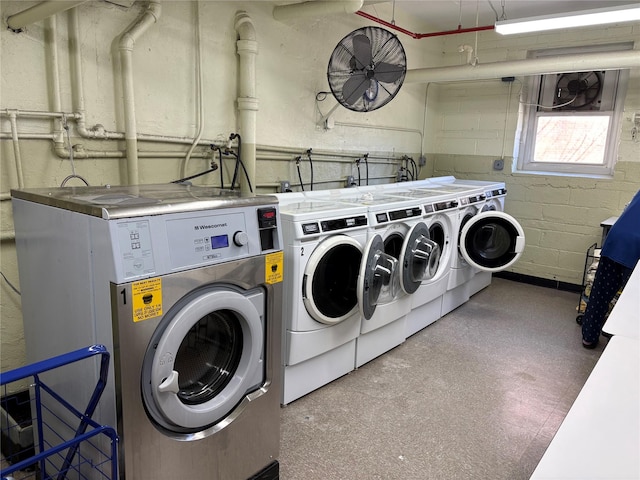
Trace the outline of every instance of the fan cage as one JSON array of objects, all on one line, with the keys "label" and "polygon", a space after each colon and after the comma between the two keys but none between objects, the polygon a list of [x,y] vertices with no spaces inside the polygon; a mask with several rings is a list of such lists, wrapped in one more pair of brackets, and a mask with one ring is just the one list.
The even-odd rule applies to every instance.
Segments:
[{"label": "fan cage", "polygon": [[[354,31],[343,38],[335,48],[330,58],[327,73],[328,80],[331,91],[338,102],[350,110],[364,112],[375,110],[385,105],[395,97],[404,81],[406,70],[406,53],[397,36],[386,30],[378,27],[365,27]],[[388,82],[377,81],[378,92],[374,99],[370,100],[364,95],[352,104],[346,102],[342,93],[344,84],[356,70],[362,70],[362,66],[357,64],[354,54],[354,38],[360,35],[365,35],[371,42],[372,66],[382,62],[398,66],[403,72],[395,82]]]}]

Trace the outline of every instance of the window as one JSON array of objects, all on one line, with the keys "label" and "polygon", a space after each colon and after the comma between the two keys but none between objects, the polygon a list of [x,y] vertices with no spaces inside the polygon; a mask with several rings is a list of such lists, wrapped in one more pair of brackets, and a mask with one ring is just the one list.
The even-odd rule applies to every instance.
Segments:
[{"label": "window", "polygon": [[[612,176],[617,155],[620,125],[629,70],[607,70],[563,73],[542,75],[528,78],[527,90],[523,93],[522,126],[521,137],[517,154],[519,171],[553,174]],[[568,55],[578,53],[616,51],[633,48],[631,44],[609,45],[533,52],[533,57]]]}]

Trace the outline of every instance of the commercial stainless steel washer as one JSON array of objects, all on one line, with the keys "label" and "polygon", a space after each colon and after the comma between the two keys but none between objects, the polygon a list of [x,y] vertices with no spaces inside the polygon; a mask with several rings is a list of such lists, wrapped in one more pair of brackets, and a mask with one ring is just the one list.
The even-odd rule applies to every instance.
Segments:
[{"label": "commercial stainless steel washer", "polygon": [[[276,478],[279,447],[279,417],[281,382],[281,319],[283,260],[277,198],[269,196],[243,197],[236,193],[209,188],[174,184],[119,187],[78,187],[12,191],[27,354],[29,363],[94,343],[105,344],[112,355],[110,374],[95,420],[116,427],[120,438],[120,479],[151,480],[178,478],[244,480],[260,472],[263,478]],[[71,401],[80,400],[85,390],[77,387],[96,373],[78,370],[74,376],[48,380],[64,388]]]}]

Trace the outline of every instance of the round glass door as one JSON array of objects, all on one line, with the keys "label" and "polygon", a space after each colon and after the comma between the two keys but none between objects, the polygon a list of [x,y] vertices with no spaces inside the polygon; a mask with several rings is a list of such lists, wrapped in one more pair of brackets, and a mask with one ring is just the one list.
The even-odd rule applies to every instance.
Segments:
[{"label": "round glass door", "polygon": [[401,287],[406,293],[411,294],[415,292],[421,284],[422,281],[431,279],[437,273],[441,251],[439,245],[434,241],[430,239],[430,234],[428,228],[422,221],[412,227],[407,236],[401,255]]},{"label": "round glass door", "polygon": [[152,337],[145,355],[141,381],[146,410],[156,425],[175,433],[192,433],[201,431],[223,420],[241,401],[250,390],[256,389],[263,380],[262,353],[264,338],[262,318],[264,314],[264,293],[260,291],[246,296],[235,289],[220,286],[205,288],[192,292],[177,303],[165,316]]},{"label": "round glass door", "polygon": [[335,235],[324,240],[316,247],[308,260],[303,279],[303,302],[309,314],[318,322],[330,325],[339,323],[348,318],[355,313],[358,301],[356,291],[359,271],[362,258],[362,247],[354,238],[344,235]]},{"label": "round glass door", "polygon": [[493,272],[504,270],[513,264],[522,254],[525,244],[525,237],[523,229],[516,219],[503,212],[495,211],[487,211],[476,215],[467,222],[462,229],[460,239],[460,250],[465,260],[471,265],[484,271]]},{"label": "round glass door", "polygon": [[384,251],[384,243],[380,235],[376,235],[370,238],[365,249],[359,271],[358,279],[357,298],[361,316],[368,321],[373,315],[379,302],[391,301],[397,294],[398,276],[397,272],[398,266],[398,260]]}]

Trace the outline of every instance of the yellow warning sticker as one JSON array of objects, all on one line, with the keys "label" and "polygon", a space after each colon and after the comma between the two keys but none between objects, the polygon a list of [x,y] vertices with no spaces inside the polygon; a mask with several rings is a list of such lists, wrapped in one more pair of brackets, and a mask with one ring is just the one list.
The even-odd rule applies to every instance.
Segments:
[{"label": "yellow warning sticker", "polygon": [[133,322],[139,322],[163,315],[162,304],[162,289],[161,278],[153,278],[132,283]]},{"label": "yellow warning sticker", "polygon": [[283,281],[283,261],[284,255],[282,251],[266,255],[265,260],[265,283],[272,284],[279,283]]}]

